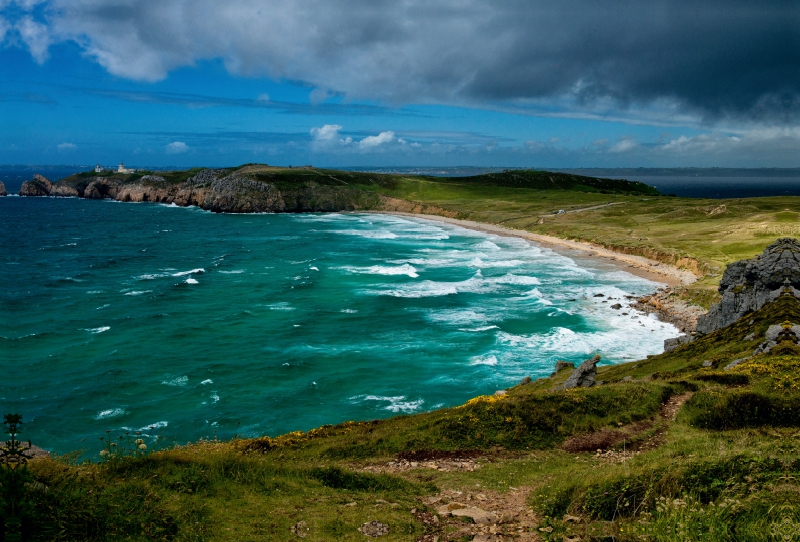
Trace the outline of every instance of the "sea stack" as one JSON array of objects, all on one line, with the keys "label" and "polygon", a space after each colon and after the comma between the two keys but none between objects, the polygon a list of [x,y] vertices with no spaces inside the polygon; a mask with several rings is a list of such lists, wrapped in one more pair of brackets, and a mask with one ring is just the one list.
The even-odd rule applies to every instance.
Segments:
[{"label": "sea stack", "polygon": [[3,182],[0,181],[0,197],[7,196],[8,194]]},{"label": "sea stack", "polygon": [[53,188],[53,185],[50,180],[39,174],[34,174],[32,180],[23,183],[19,192],[19,196],[49,196]]}]

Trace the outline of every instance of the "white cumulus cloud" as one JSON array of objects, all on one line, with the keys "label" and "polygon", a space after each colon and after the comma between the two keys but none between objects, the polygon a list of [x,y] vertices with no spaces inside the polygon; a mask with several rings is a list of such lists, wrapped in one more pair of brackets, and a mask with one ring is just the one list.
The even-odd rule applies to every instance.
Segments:
[{"label": "white cumulus cloud", "polygon": [[353,140],[351,137],[341,137],[339,132],[343,127],[340,125],[335,125],[327,124],[321,127],[313,127],[310,131],[316,145],[324,148],[324,147],[337,144],[345,146],[351,144]]},{"label": "white cumulus cloud", "polygon": [[178,141],[167,144],[165,149],[167,154],[181,154],[185,153],[189,151],[189,146],[185,144],[186,143]]},{"label": "white cumulus cloud", "polygon": [[359,142],[359,146],[363,149],[366,149],[376,147],[385,143],[389,143],[395,140],[395,135],[393,131],[385,131],[376,136],[370,136],[366,137]]}]

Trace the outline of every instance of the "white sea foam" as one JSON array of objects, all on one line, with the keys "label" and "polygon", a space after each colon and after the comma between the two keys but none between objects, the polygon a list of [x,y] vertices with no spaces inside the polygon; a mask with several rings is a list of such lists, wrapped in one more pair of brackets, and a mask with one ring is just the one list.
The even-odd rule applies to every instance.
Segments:
[{"label": "white sea foam", "polygon": [[186,275],[199,274],[205,273],[205,269],[203,268],[197,268],[187,271],[185,271],[172,274],[171,276],[175,277],[186,276]]},{"label": "white sea foam", "polygon": [[518,285],[522,285],[526,286],[531,285],[541,285],[541,281],[537,277],[522,275],[517,275],[509,273],[500,277],[490,277],[485,280],[488,282],[496,284]]},{"label": "white sea foam", "polygon": [[484,279],[479,269],[472,278],[457,282],[442,282],[427,280],[415,283],[400,285],[386,285],[386,289],[376,290],[368,290],[364,292],[370,295],[385,295],[404,298],[414,298],[435,297],[465,293],[485,294],[495,292],[504,284],[508,284],[511,279],[500,277]]},{"label": "white sea foam", "polygon": [[220,270],[219,273],[226,274],[241,274],[245,272],[244,270]]},{"label": "white sea foam", "polygon": [[350,309],[343,309],[339,312],[349,314],[354,314],[358,312],[358,310]]},{"label": "white sea foam", "polygon": [[187,284],[198,284],[198,282],[196,279],[192,278],[187,278],[185,282]]},{"label": "white sea foam", "polygon": [[131,291],[124,294],[124,295],[129,296],[137,296],[152,292],[152,290],[146,290],[142,291]]},{"label": "white sea foam", "polygon": [[220,399],[220,398],[216,391],[212,391],[211,394],[210,398],[213,400],[213,403],[217,403]]},{"label": "white sea foam", "polygon": [[492,330],[497,329],[499,329],[499,327],[495,325],[490,325],[488,326],[482,326],[474,328],[471,328],[461,329],[461,331],[474,332],[480,332]]},{"label": "white sea foam", "polygon": [[110,326],[102,326],[102,327],[86,329],[90,332],[96,334],[102,333],[110,329]]},{"label": "white sea foam", "polygon": [[489,250],[498,251],[502,250],[498,245],[491,241],[485,240],[475,245],[474,248],[481,250]]},{"label": "white sea foam", "polygon": [[468,263],[469,267],[480,268],[487,268],[510,267],[517,267],[526,263],[521,260],[493,260],[485,261],[478,256]]},{"label": "white sea foam", "polygon": [[487,315],[472,309],[434,309],[426,312],[426,319],[434,323],[438,323],[459,326],[481,324],[487,323],[488,319]]},{"label": "white sea foam", "polygon": [[389,404],[383,407],[386,410],[396,413],[400,412],[407,413],[411,413],[417,411],[424,403],[423,399],[412,401],[407,400],[406,396],[384,396],[362,395],[349,398],[354,402],[371,401],[388,402]]},{"label": "white sea foam", "polygon": [[200,382],[200,385],[213,384],[213,380],[211,379],[207,379]]},{"label": "white sea foam", "polygon": [[120,416],[127,414],[127,411],[121,408],[115,408],[111,409],[101,411],[100,410],[94,418],[95,420],[108,419]]},{"label": "white sea foam", "polygon": [[173,380],[166,380],[161,382],[161,384],[169,386],[178,387],[185,387],[188,383],[188,376],[182,376],[171,379]]},{"label": "white sea foam", "polygon": [[371,239],[396,239],[398,238],[397,234],[387,230],[365,230],[350,229],[346,230],[330,230],[330,233],[334,233],[344,235],[356,236]]},{"label": "white sea foam", "polygon": [[470,365],[483,365],[494,366],[498,364],[497,356],[493,355],[485,355],[483,356],[476,356],[472,358]]},{"label": "white sea foam", "polygon": [[345,266],[341,268],[351,273],[362,274],[384,275],[388,276],[397,275],[405,275],[414,278],[420,277],[416,268],[408,264],[395,267],[383,266],[378,265],[366,267]]},{"label": "white sea foam", "polygon": [[319,271],[318,267],[312,266],[308,268],[310,269],[309,270]]},{"label": "white sea foam", "polygon": [[140,428],[135,431],[142,432],[144,432],[149,430],[160,429],[168,426],[168,422],[166,421],[160,421]]},{"label": "white sea foam", "polygon": [[92,294],[92,295],[96,294],[100,294],[105,292],[102,290],[93,290],[91,291],[87,291],[87,294]]},{"label": "white sea foam", "polygon": [[291,311],[296,310],[294,306],[293,308],[288,302],[280,302],[266,305],[270,310]]}]

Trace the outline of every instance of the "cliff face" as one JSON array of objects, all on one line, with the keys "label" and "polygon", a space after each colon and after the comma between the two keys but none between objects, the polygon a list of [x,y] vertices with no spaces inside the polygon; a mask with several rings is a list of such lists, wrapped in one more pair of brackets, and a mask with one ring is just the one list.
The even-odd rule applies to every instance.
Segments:
[{"label": "cliff face", "polygon": [[186,206],[193,205],[215,212],[243,213],[262,212],[331,212],[378,208],[381,200],[377,195],[357,187],[346,185],[333,186],[309,180],[286,182],[265,180],[253,175],[232,173],[228,170],[209,170],[202,171],[182,182],[169,182],[163,177],[156,175],[146,175],[129,182],[126,178],[108,177],[73,177],[54,183],[39,175],[24,184],[19,192],[20,196],[71,196],[92,199],[113,199],[125,202],[156,202]]},{"label": "cliff face", "polygon": [[800,299],[800,243],[796,239],[782,238],[766,248],[763,253],[750,260],[743,260],[729,264],[719,284],[719,292],[722,296],[720,303],[713,305],[707,314],[698,318],[697,331],[706,334],[730,325],[746,314],[758,310],[768,303],[774,300],[785,290]]}]

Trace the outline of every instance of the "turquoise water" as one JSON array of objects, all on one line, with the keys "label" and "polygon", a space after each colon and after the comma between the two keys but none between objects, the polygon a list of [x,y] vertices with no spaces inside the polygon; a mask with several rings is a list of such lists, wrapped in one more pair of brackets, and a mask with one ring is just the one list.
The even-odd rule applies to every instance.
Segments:
[{"label": "turquoise water", "polygon": [[94,446],[106,431],[140,430],[181,443],[207,436],[271,435],[354,419],[371,419],[450,406],[513,384],[525,376],[549,375],[556,360],[580,361],[597,352],[610,364],[661,352],[663,339],[677,334],[675,328],[629,310],[611,310],[612,303],[628,304],[625,295],[651,292],[657,285],[593,260],[576,260],[518,239],[491,235],[425,220],[366,214],[292,215],[218,215],[191,208],[71,199],[0,197],[3,232],[0,248],[0,353],[3,365],[0,386],[0,409],[21,413],[26,421],[24,437],[59,452]]}]

